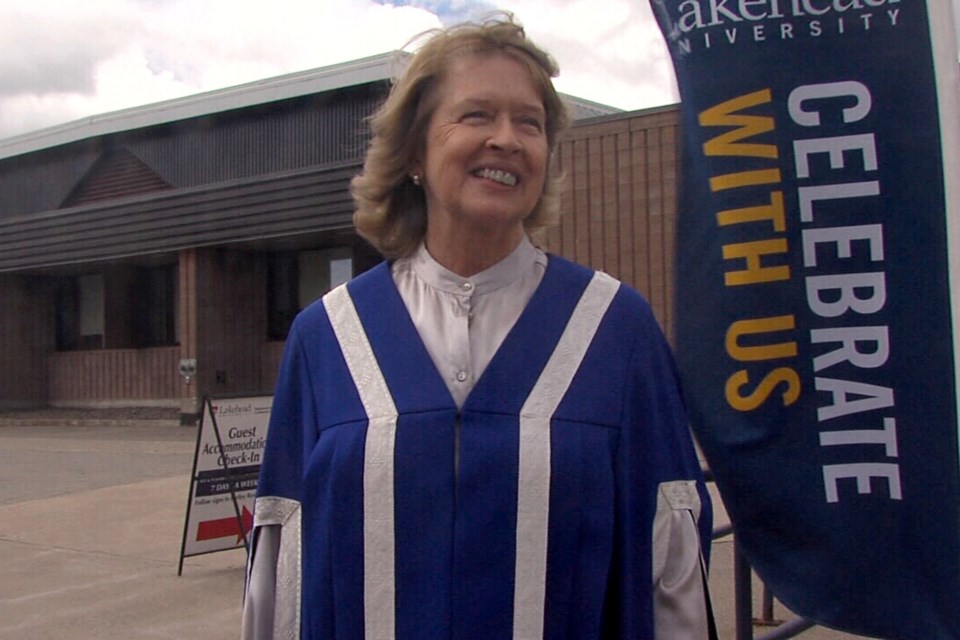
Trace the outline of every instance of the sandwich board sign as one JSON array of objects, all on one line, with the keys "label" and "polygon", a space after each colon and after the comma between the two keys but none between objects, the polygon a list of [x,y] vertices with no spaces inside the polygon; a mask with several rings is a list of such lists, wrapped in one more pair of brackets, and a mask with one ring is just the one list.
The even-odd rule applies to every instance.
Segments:
[{"label": "sandwich board sign", "polygon": [[247,535],[252,528],[255,492],[267,433],[273,395],[248,395],[204,397],[194,459],[178,571],[182,575],[183,561],[187,557],[248,546]]}]

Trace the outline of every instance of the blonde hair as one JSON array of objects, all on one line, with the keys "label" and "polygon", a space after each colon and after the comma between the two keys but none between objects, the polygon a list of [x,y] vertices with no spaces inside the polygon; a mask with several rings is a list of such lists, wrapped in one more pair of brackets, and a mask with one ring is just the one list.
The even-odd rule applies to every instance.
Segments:
[{"label": "blonde hair", "polygon": [[553,169],[553,158],[558,136],[568,125],[567,109],[554,88],[551,78],[557,76],[558,68],[551,56],[526,38],[523,27],[514,21],[512,14],[505,13],[478,23],[465,23],[446,29],[427,32],[429,40],[413,54],[409,64],[392,88],[388,98],[370,120],[372,136],[361,174],[352,179],[351,190],[355,204],[354,222],[357,232],[388,258],[404,257],[414,251],[426,233],[427,221],[425,197],[422,189],[410,180],[410,170],[423,147],[427,127],[439,100],[438,89],[451,62],[458,56],[503,53],[518,61],[528,69],[534,86],[542,97],[546,116],[545,129],[548,143],[550,168],[540,199],[523,224],[530,233],[555,223],[559,215],[559,195],[562,177]]}]

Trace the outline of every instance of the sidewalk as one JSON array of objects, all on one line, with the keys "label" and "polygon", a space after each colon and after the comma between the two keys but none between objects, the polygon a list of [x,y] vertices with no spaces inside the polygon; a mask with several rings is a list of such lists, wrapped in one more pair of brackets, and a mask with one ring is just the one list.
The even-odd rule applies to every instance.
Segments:
[{"label": "sidewalk", "polygon": [[[239,635],[245,554],[238,549],[186,559],[182,577],[177,571],[197,429],[172,425],[169,421],[109,422],[71,426],[49,419],[27,427],[0,420],[0,584],[0,640],[236,640]],[[714,544],[711,581],[722,639],[734,640],[732,558],[732,541],[728,538]],[[816,627],[798,636],[806,640],[843,640],[857,637]],[[760,612],[760,585],[754,584],[755,611]],[[775,617],[787,620],[793,616],[778,606]],[[769,629],[757,628],[757,638]]]},{"label": "sidewalk", "polygon": [[171,639],[237,640],[245,554],[240,550],[187,558],[181,578],[177,571],[196,435],[195,428],[142,423],[126,426],[104,423],[94,426],[0,426],[0,588],[0,640],[140,640]]}]

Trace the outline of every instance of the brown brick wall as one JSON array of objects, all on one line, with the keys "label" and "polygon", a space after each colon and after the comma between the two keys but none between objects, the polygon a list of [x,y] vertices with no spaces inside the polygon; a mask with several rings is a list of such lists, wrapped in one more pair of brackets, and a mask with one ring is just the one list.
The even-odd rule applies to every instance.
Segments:
[{"label": "brown brick wall", "polygon": [[649,300],[658,319],[672,338],[673,272],[674,246],[673,229],[676,213],[677,137],[678,111],[671,109],[615,120],[607,120],[571,129],[559,146],[559,164],[566,176],[560,225],[547,231],[544,244],[548,250],[593,268],[605,271],[637,289]]},{"label": "brown brick wall", "polygon": [[93,407],[126,406],[177,406],[180,380],[177,371],[179,347],[174,346],[142,349],[100,349],[52,353],[47,360],[47,371],[49,378],[49,405],[54,406]]}]

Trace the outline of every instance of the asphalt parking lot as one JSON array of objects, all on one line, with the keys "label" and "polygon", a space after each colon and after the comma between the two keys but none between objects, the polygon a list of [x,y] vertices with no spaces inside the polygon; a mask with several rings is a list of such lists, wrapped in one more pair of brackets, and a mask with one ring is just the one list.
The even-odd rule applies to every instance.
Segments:
[{"label": "asphalt parking lot", "polygon": [[[170,421],[73,424],[58,422],[25,425],[0,420],[0,566],[0,640],[144,640],[173,639],[236,640],[239,636],[245,553],[240,549],[186,558],[182,577],[177,574],[197,431],[195,427],[182,427]],[[729,537],[714,543],[711,582],[721,639],[735,640],[733,611],[732,542]],[[839,640],[857,637],[816,627],[798,636],[807,640]],[[794,616],[777,605],[774,618],[789,619]],[[754,584],[755,611],[760,612],[760,585]],[[755,631],[756,639],[771,630],[760,626]]]}]

